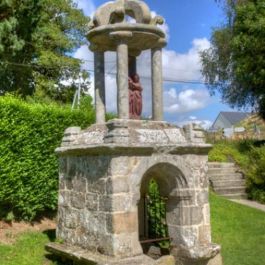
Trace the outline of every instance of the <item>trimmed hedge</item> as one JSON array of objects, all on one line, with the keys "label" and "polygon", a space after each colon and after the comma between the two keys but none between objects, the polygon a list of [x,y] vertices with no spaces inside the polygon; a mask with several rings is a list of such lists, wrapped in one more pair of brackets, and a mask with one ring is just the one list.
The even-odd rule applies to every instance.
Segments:
[{"label": "trimmed hedge", "polygon": [[58,165],[57,158],[54,152],[55,148],[59,146],[62,139],[64,130],[68,127],[73,126],[78,126],[85,127],[94,122],[95,115],[92,106],[85,111],[71,111],[70,107],[61,106],[53,104],[46,105],[37,103],[28,103],[20,99],[9,96],[4,96],[0,98],[0,218],[5,218],[9,217],[18,219],[31,220],[35,218],[46,211],[55,210],[57,206],[58,176]]}]

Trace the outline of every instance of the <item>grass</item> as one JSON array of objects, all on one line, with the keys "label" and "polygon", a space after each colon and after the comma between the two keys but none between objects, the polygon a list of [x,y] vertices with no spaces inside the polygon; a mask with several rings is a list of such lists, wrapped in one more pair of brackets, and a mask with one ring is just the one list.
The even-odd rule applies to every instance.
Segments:
[{"label": "grass", "polygon": [[224,265],[261,265],[265,263],[265,253],[264,249],[265,243],[265,213],[261,211],[237,204],[215,195],[211,195],[211,213],[213,242],[221,244],[222,248],[222,254],[224,262]]},{"label": "grass", "polygon": [[[218,243],[222,245],[222,254],[224,262],[224,265],[260,265],[264,264],[265,258],[265,253],[264,249],[265,243],[265,213],[248,207],[231,202],[212,194],[210,198],[211,203],[212,227],[213,242]],[[19,236],[17,242],[13,245],[0,245],[0,265],[68,265],[65,263],[61,263],[47,259],[45,256],[47,254],[44,249],[44,245],[48,242],[56,240],[55,239],[54,233],[33,233],[27,233]]]},{"label": "grass", "polygon": [[[55,235],[54,231],[43,232],[45,233],[37,232],[30,232],[22,234],[19,236],[15,244],[11,245],[6,245],[0,244],[0,264],[3,265],[69,265],[65,263],[63,264],[58,261],[54,260],[54,257],[50,255],[45,251],[44,246],[47,243],[55,240]],[[48,259],[49,256],[52,259]]]},{"label": "grass", "polygon": [[0,264],[5,265],[44,265],[53,264],[46,262],[44,254],[45,254],[44,247],[45,243],[49,242],[49,238],[46,234],[33,232],[31,233],[26,233],[20,236],[17,241],[14,245],[0,245]]}]

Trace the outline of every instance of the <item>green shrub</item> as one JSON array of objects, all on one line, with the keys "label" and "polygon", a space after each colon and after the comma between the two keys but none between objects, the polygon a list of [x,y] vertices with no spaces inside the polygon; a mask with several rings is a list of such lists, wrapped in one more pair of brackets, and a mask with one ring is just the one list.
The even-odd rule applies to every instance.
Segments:
[{"label": "green shrub", "polygon": [[58,167],[57,158],[54,152],[55,148],[59,146],[65,129],[71,126],[78,126],[85,127],[94,122],[94,112],[91,106],[85,111],[71,111],[70,107],[63,107],[53,104],[48,105],[35,103],[28,103],[16,98],[9,96],[0,97],[0,193],[0,213],[2,218],[11,213],[18,219],[31,220],[40,214],[48,210],[55,210],[57,205],[58,175]]},{"label": "green shrub", "polygon": [[[166,206],[165,199],[161,197],[158,184],[154,179],[151,179],[149,183],[148,190],[148,199],[147,208],[148,212],[149,228],[149,237],[152,238],[163,238],[168,237],[168,229],[166,221]],[[168,240],[164,240],[158,243],[158,244],[161,248],[168,249],[170,245],[170,243]]]},{"label": "green shrub", "polygon": [[222,142],[215,144],[213,148],[209,153],[209,161],[212,162],[234,162],[239,165],[244,165],[248,163],[249,159],[247,153],[247,147],[244,147],[248,145],[243,142],[230,142],[226,141],[228,142]]},{"label": "green shrub", "polygon": [[249,154],[250,158],[250,163],[248,167],[247,173],[248,179],[249,197],[253,199],[257,200],[263,203],[265,203],[265,146],[260,146],[262,147],[253,147],[250,152]]}]

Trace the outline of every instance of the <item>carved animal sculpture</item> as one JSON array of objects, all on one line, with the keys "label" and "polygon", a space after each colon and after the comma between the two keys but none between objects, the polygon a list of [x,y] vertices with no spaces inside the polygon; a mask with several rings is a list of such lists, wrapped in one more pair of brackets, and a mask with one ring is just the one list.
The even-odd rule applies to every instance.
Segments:
[{"label": "carved animal sculpture", "polygon": [[154,18],[151,17],[151,13],[149,8],[144,2],[137,0],[118,0],[115,2],[108,2],[100,7],[95,13],[93,20],[88,24],[90,30],[94,28],[100,26],[124,22],[127,15],[135,19],[137,23],[148,24],[152,24],[154,25],[159,24],[163,24],[163,17],[157,16]]}]

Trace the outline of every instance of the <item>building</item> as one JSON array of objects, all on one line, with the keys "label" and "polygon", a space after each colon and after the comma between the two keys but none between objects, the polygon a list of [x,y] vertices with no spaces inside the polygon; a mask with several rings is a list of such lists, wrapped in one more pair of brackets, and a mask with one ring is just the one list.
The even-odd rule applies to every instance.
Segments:
[{"label": "building", "polygon": [[212,131],[216,131],[218,130],[232,128],[241,121],[245,119],[249,116],[251,115],[251,113],[243,112],[220,112],[213,124],[211,128]]}]

